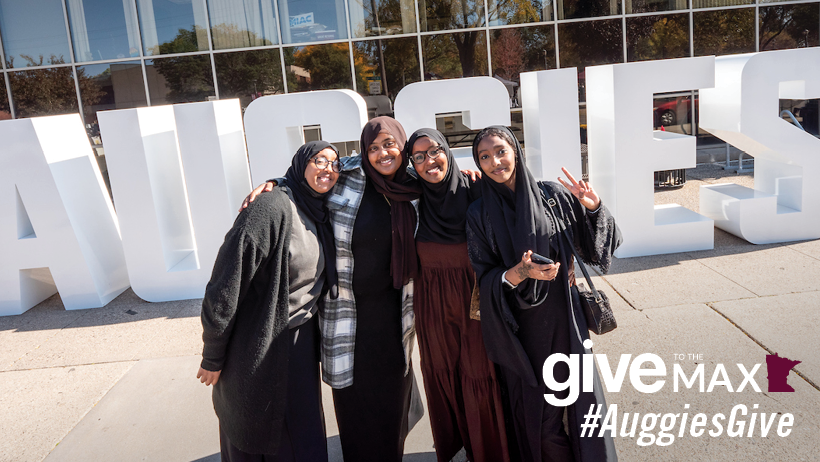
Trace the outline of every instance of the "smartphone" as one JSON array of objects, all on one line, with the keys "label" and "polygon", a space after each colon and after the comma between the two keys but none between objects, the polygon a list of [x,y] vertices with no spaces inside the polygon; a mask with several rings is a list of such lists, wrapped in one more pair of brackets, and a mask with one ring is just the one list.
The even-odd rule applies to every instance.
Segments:
[{"label": "smartphone", "polygon": [[532,253],[531,257],[531,261],[538,264],[554,264],[554,261],[546,257],[540,255],[536,253]]}]

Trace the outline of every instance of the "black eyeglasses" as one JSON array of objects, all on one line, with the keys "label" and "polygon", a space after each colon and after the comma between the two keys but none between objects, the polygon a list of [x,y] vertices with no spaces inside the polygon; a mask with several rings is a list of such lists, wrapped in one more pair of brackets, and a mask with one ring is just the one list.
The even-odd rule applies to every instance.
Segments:
[{"label": "black eyeglasses", "polygon": [[421,151],[413,153],[410,158],[414,164],[420,164],[424,162],[427,156],[431,159],[435,159],[439,157],[446,150],[441,146],[436,146],[431,148],[426,151]]},{"label": "black eyeglasses", "polygon": [[329,164],[333,172],[338,173],[341,171],[341,162],[337,160],[332,162],[324,157],[315,157],[310,160],[315,164],[318,169],[322,170],[326,169]]}]

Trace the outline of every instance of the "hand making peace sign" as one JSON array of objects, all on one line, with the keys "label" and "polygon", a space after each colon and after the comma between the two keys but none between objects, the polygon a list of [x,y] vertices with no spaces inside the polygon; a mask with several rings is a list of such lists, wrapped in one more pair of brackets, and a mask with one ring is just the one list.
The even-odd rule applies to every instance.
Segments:
[{"label": "hand making peace sign", "polygon": [[561,169],[572,184],[569,184],[559,177],[558,181],[565,187],[589,210],[594,211],[599,207],[601,200],[590,184],[582,180],[579,182],[564,168]]}]

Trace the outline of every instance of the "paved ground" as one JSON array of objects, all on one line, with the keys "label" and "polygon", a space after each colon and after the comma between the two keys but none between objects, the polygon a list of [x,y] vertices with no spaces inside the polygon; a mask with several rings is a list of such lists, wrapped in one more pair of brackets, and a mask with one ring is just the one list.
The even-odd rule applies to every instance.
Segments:
[{"label": "paved ground", "polygon": [[[594,339],[596,353],[606,353],[614,372],[621,354],[656,353],[670,369],[665,387],[655,394],[635,392],[627,377],[620,392],[608,392],[607,400],[618,412],[616,445],[622,461],[747,461],[816,460],[820,449],[820,340],[814,321],[820,312],[820,241],[755,246],[716,229],[715,250],[616,260],[610,273],[597,280],[613,300],[619,325],[615,332]],[[103,309],[65,311],[57,295],[20,316],[0,317],[0,461],[75,461],[84,460],[153,461],[218,461],[217,424],[210,401],[210,391],[195,379],[201,348],[198,300],[151,304],[142,301],[129,290]],[[707,387],[719,365],[724,363],[731,388],[737,389],[743,378],[737,362],[749,369],[763,362],[755,377],[761,393],[746,385],[740,393],[731,393],[722,384],[709,394],[686,388],[674,393],[671,367],[676,362],[689,374],[702,363]],[[676,202],[697,211],[697,186],[710,183],[735,182],[751,186],[751,176],[726,175],[720,168],[704,167],[689,171],[685,188],[656,194],[656,203]],[[743,435],[753,426],[753,437],[689,436],[689,424],[699,412],[711,417],[722,412],[728,417],[736,403],[748,406]],[[787,379],[795,393],[767,393],[765,355],[772,353],[802,361]],[[406,444],[406,461],[435,461],[428,420],[424,420],[413,430]],[[678,413],[671,446],[638,446],[672,419],[659,418],[654,430],[641,437],[642,425],[653,423],[653,413]],[[327,392],[325,398],[331,460],[342,460],[332,405]],[[778,420],[786,413],[794,414],[793,431],[786,437],[777,436]],[[641,413],[634,436],[620,436],[624,413],[630,413],[625,432],[631,427],[635,413]],[[752,412],[776,416],[767,437],[761,437],[760,417]],[[678,432],[684,414],[689,414],[685,431]],[[698,359],[676,359],[675,355],[703,355]]]}]

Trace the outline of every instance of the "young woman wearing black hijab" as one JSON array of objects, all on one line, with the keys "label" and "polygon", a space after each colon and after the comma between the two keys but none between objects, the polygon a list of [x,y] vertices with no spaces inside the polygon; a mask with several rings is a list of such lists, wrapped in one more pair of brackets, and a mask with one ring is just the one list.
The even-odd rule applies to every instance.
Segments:
[{"label": "young woman wearing black hijab", "polygon": [[480,194],[480,185],[458,170],[455,160],[443,135],[438,130],[423,128],[412,134],[404,150],[419,176],[422,194],[419,205],[420,224],[416,238],[420,269],[415,285],[414,304],[422,369],[434,442],[438,461],[450,461],[463,446],[470,461],[479,462],[509,461],[501,395],[494,368],[486,353],[479,320],[471,319],[471,298],[475,284],[475,274],[468,259],[465,226],[467,208]]},{"label": "young woman wearing black hijab", "polygon": [[[617,461],[613,439],[599,435],[580,437],[580,425],[591,404],[601,404],[604,415],[606,406],[597,371],[593,370],[594,392],[580,392],[575,403],[564,408],[550,405],[544,398],[545,393],[555,394],[560,400],[568,397],[568,390],[555,391],[546,386],[542,374],[543,363],[553,353],[582,354],[591,352],[583,347],[583,341],[589,338],[584,317],[579,310],[579,301],[572,268],[572,252],[562,242],[561,223],[566,224],[574,245],[585,262],[607,271],[614,251],[622,240],[613,218],[590,186],[583,181],[577,182],[566,172],[571,183],[536,182],[524,162],[522,150],[512,133],[506,127],[490,127],[479,132],[473,143],[473,158],[483,172],[482,197],[470,206],[467,216],[467,231],[470,259],[480,286],[481,323],[488,355],[498,365],[508,392],[508,403],[515,436],[510,435],[510,447],[516,461]],[[554,371],[555,380],[560,383],[569,379],[569,368],[559,362]],[[532,252],[551,258],[556,264],[540,265],[531,261]],[[551,198],[557,203],[558,220],[548,213],[546,201]],[[566,409],[569,435],[564,430],[563,417]],[[578,383],[584,383],[583,370],[579,370]]]},{"label": "young woman wearing black hijab", "polygon": [[[319,315],[322,338],[321,356],[323,380],[331,386],[344,459],[357,462],[399,462],[402,458],[406,435],[423,413],[410,361],[415,331],[413,304],[413,280],[417,277],[418,265],[414,239],[417,217],[412,201],[419,199],[420,189],[417,181],[407,174],[408,159],[403,155],[406,136],[402,126],[391,117],[378,117],[369,121],[363,129],[360,141],[362,155],[345,157],[340,178],[327,201],[337,245],[337,266],[339,270],[339,295],[337,299],[327,298]],[[272,187],[273,182],[256,188],[245,200],[243,207]]]},{"label": "young woman wearing black hijab", "polygon": [[336,252],[325,200],[338,179],[340,168],[337,149],[329,143],[318,141],[305,144],[297,152],[285,177],[271,193],[261,196],[238,216],[218,253],[211,279],[206,288],[202,311],[204,350],[198,378],[207,385],[214,385],[213,402],[219,421],[222,460],[228,462],[263,461],[327,461],[327,452],[319,377],[319,342],[316,316],[320,299],[326,291],[330,299],[338,295],[338,279],[335,267]]},{"label": "young woman wearing black hijab", "polygon": [[[397,462],[402,460],[405,437],[414,423],[409,417],[411,409],[411,389],[415,384],[410,359],[414,334],[413,303],[413,280],[417,275],[417,260],[414,238],[417,216],[412,201],[419,198],[419,186],[407,173],[408,161],[402,152],[407,137],[399,122],[389,117],[378,117],[369,121],[363,129],[360,141],[362,155],[346,159],[345,173],[329,199],[338,246],[338,265],[340,269],[340,298],[326,303],[320,320],[323,337],[323,372],[325,381],[333,387],[334,403],[344,459],[352,461]],[[420,418],[421,408],[414,413]]]}]

